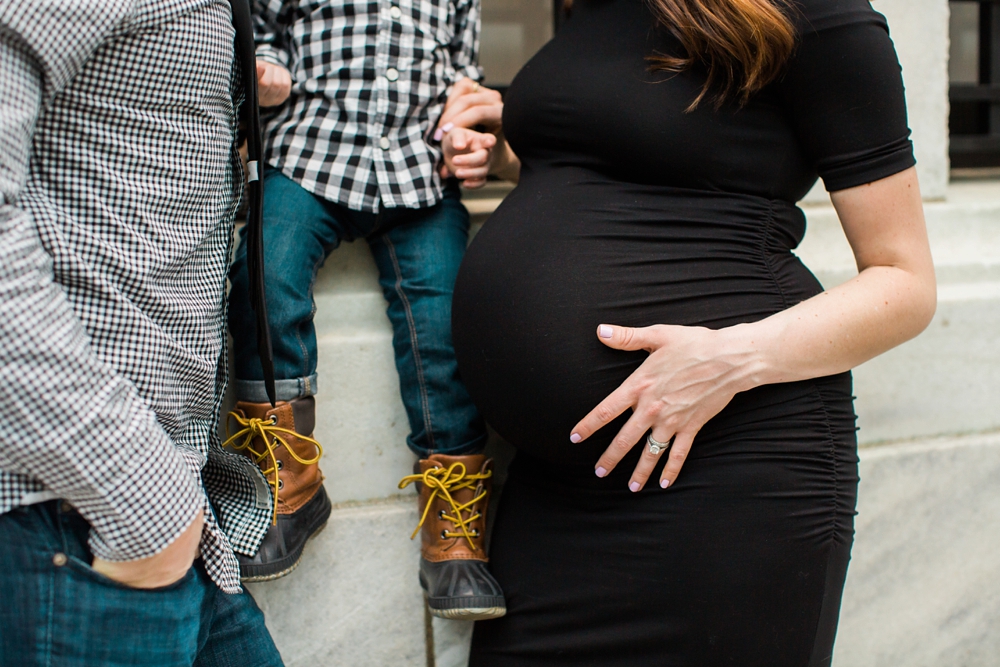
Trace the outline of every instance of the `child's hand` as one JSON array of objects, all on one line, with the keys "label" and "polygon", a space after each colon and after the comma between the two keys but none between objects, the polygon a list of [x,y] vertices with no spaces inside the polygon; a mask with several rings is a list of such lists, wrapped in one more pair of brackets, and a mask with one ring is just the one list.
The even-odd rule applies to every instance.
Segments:
[{"label": "child's hand", "polygon": [[256,63],[258,82],[258,96],[260,107],[267,107],[277,106],[285,102],[290,95],[291,85],[291,78],[290,73],[286,68],[258,59]]},{"label": "child's hand", "polygon": [[464,187],[472,189],[482,187],[486,182],[486,178],[490,171],[492,152],[498,140],[493,134],[476,132],[465,128],[455,127],[448,130],[441,139],[444,163],[441,169],[442,178],[453,176],[459,179]]}]

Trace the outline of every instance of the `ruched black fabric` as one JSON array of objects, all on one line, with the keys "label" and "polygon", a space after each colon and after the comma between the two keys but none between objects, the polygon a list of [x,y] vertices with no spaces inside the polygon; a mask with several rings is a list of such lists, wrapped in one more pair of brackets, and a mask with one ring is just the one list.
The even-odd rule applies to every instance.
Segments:
[{"label": "ruched black fabric", "polygon": [[454,294],[453,333],[461,374],[484,416],[518,451],[501,499],[490,553],[493,571],[507,594],[508,616],[476,625],[472,667],[566,665],[809,666],[829,664],[852,537],[858,473],[850,374],[754,389],[739,395],[701,431],[676,485],[664,492],[654,482],[637,495],[626,489],[639,447],[605,480],[594,476],[594,463],[626,417],[577,446],[568,441],[572,426],[634,371],[645,355],[609,350],[595,338],[598,323],[644,326],[662,323],[718,328],[759,320],[819,293],[823,288],[793,252],[805,233],[805,218],[795,204],[821,174],[830,190],[849,188],[889,176],[913,166],[899,66],[884,20],[865,0],[805,0],[791,14],[799,33],[798,48],[784,75],[742,107],[705,105],[685,114],[705,78],[697,71],[671,76],[649,71],[647,56],[680,48],[639,0],[575,0],[572,19],[517,76],[508,93],[504,119],[507,136],[523,163],[520,183],[481,230],[467,253]]}]

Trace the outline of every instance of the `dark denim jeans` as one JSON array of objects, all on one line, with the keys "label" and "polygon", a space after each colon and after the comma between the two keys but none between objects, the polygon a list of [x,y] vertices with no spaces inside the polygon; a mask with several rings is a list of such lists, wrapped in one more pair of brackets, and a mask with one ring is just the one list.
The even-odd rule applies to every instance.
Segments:
[{"label": "dark denim jeans", "polygon": [[[477,453],[485,447],[486,427],[459,378],[451,340],[451,304],[455,280],[468,240],[469,218],[456,185],[447,187],[442,203],[426,209],[383,209],[378,213],[353,211],[313,195],[277,170],[267,170],[264,179],[264,233],[266,293],[273,345],[278,401],[316,394],[317,345],[314,318],[313,283],[327,256],[343,241],[367,238],[379,271],[379,281],[388,304],[387,312],[394,331],[393,343],[403,402],[410,422],[409,447],[421,457],[431,453],[462,454]],[[266,402],[256,345],[255,326],[248,296],[245,241],[241,240],[231,272],[229,323],[235,346],[236,387],[238,400]]]},{"label": "dark denim jeans", "polygon": [[181,581],[162,589],[140,590],[124,587],[90,568],[92,557],[86,545],[90,526],[74,511],[61,509],[59,500],[14,509],[0,517],[0,665],[14,667],[280,667],[283,663],[264,624],[263,616],[250,594],[228,595],[217,589],[198,561]]}]

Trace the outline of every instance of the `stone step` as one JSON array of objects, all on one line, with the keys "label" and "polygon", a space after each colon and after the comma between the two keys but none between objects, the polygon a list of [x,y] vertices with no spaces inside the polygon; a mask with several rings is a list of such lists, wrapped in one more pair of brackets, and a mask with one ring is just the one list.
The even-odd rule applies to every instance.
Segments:
[{"label": "stone step", "polygon": [[833,667],[990,667],[998,664],[1000,642],[1000,504],[1000,433],[914,442],[863,449],[855,544],[847,582]]},{"label": "stone step", "polygon": [[[1000,181],[954,183],[950,186],[947,201],[924,203],[929,238],[940,284],[1000,281]],[[827,198],[825,205],[803,205],[808,220],[805,238],[796,252],[826,287],[832,287],[849,279],[857,273],[855,261],[834,209]]]},{"label": "stone step", "polygon": [[[939,305],[933,322],[921,336],[857,368],[855,374],[860,442],[867,443],[911,437],[923,437],[953,433],[968,433],[1000,427],[1000,367],[1000,182],[969,182],[951,184],[946,201],[925,203],[927,227],[939,283]],[[807,235],[796,252],[827,288],[838,285],[858,273],[852,253],[832,205],[804,206],[808,221]]]},{"label": "stone step", "polygon": [[[931,666],[993,667],[1000,648],[1000,558],[1000,484],[1000,432],[986,435],[918,441],[863,448],[856,542],[844,597],[834,667]],[[249,586],[263,610],[288,667],[426,667],[465,667],[472,624],[434,619],[429,632],[416,575],[418,549],[408,538],[418,518],[413,499],[403,499],[336,508],[326,530],[308,545],[302,563],[293,575],[274,582]],[[428,641],[434,643],[434,663],[427,661]]]},{"label": "stone step", "polygon": [[309,542],[300,565],[294,573],[279,580],[247,586],[264,612],[267,623],[287,667],[427,667],[427,631],[425,627],[423,598],[417,579],[419,544],[408,539],[418,520],[415,502],[407,499],[336,508],[323,532]]}]

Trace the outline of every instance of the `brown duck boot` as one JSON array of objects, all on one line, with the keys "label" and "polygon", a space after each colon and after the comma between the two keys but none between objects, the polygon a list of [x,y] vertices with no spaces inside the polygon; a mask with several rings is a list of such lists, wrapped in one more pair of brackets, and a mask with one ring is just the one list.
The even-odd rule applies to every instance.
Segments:
[{"label": "brown duck boot", "polygon": [[417,463],[416,474],[405,477],[400,483],[400,489],[412,483],[418,483],[421,520],[417,528],[421,533],[422,543],[420,569],[420,582],[425,592],[431,614],[442,618],[465,620],[484,620],[503,616],[506,612],[505,600],[501,588],[488,570],[484,541],[486,518],[492,480],[492,462],[482,455],[450,456],[436,454]]},{"label": "brown duck boot", "polygon": [[275,500],[273,521],[256,555],[249,557],[238,554],[242,582],[268,581],[287,575],[297,567],[306,542],[324,527],[331,513],[331,504],[323,486],[323,476],[318,465],[323,449],[312,437],[315,420],[315,399],[310,396],[286,402],[279,401],[273,409],[268,403],[238,402],[235,410],[228,415],[227,422],[234,420],[243,428],[227,440],[226,444],[252,459],[259,467],[271,486]]}]

